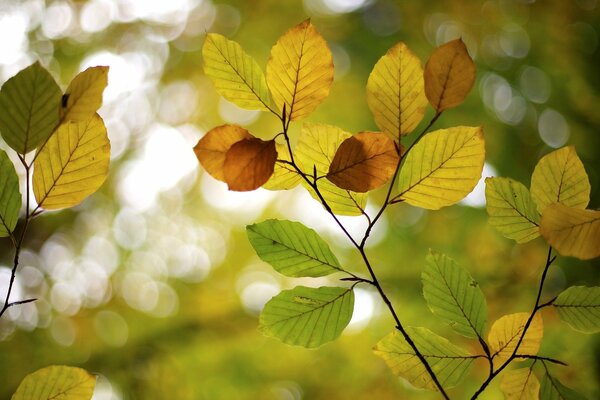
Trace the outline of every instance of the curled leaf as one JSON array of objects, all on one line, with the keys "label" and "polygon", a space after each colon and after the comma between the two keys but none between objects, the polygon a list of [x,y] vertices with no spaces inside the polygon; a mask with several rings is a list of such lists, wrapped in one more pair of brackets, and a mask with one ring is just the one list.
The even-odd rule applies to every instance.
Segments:
[{"label": "curled leaf", "polygon": [[256,138],[250,138],[248,139],[243,139],[232,145],[226,154],[223,166],[224,180],[227,183],[230,190],[239,191],[248,191],[255,190],[268,181],[273,172],[277,156],[274,140],[266,141]]}]

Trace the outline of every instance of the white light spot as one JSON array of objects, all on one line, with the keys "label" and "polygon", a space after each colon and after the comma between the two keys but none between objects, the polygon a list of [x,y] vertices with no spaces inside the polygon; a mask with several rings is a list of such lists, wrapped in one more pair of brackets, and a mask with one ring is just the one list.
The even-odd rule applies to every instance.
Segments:
[{"label": "white light spot", "polygon": [[8,65],[16,62],[22,55],[22,54],[26,49],[28,44],[27,35],[26,36],[29,21],[26,14],[18,12],[13,13],[0,14],[0,38],[3,38],[0,41],[0,64]]},{"label": "white light spot", "polygon": [[67,2],[59,1],[55,1],[46,9],[42,23],[42,31],[45,36],[50,39],[57,39],[66,35],[71,27],[73,20],[74,13],[71,5]]},{"label": "white light spot", "polygon": [[549,147],[558,148],[564,145],[568,141],[570,134],[569,126],[563,115],[553,109],[547,108],[541,114],[538,120],[538,130],[541,138]]},{"label": "white light spot", "polygon": [[460,204],[472,207],[485,207],[486,203],[485,190],[485,178],[489,177],[493,177],[497,175],[497,172],[494,167],[487,163],[484,164],[482,175],[478,183],[470,194],[462,200],[461,200]]},{"label": "white light spot", "polygon": [[248,125],[256,121],[260,115],[260,111],[256,110],[247,110],[239,107],[233,103],[230,102],[222,97],[220,97],[219,102],[219,114],[223,120],[229,123],[244,125]]},{"label": "white light spot", "polygon": [[120,315],[111,311],[100,311],[94,318],[94,328],[99,338],[108,345],[114,347],[121,347],[126,344],[129,333],[128,325],[124,318]]},{"label": "white light spot", "polygon": [[114,2],[107,0],[93,0],[84,4],[81,10],[80,19],[80,23],[83,30],[89,32],[99,32],[107,28],[112,22],[115,17],[117,9]]},{"label": "white light spot", "polygon": [[538,68],[531,66],[525,66],[521,72],[519,79],[521,91],[530,101],[537,103],[545,103],[550,96],[551,88],[550,80],[544,71]]},{"label": "white light spot", "polygon": [[345,331],[349,333],[361,331],[363,329],[367,326],[373,316],[375,303],[373,294],[369,291],[361,288],[355,288],[354,291],[355,298],[354,309],[351,321]]}]

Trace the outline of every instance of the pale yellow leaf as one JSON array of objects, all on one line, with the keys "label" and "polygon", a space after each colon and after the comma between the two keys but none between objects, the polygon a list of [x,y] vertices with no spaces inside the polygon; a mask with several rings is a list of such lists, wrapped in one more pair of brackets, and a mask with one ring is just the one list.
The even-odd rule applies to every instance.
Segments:
[{"label": "pale yellow leaf", "polygon": [[[341,143],[352,135],[337,127],[323,124],[305,123],[302,128],[298,143],[294,151],[294,158],[303,172],[312,178],[314,169],[318,178],[327,175],[331,163]],[[335,214],[354,216],[361,215],[366,205],[366,193],[357,193],[342,189],[325,179],[318,179],[318,186],[319,190],[328,203]],[[315,193],[304,180],[302,184],[316,200],[320,200]]]},{"label": "pale yellow leaf", "polygon": [[298,185],[302,180],[302,178],[291,164],[284,163],[292,161],[291,160],[287,145],[278,143],[276,146],[278,160],[275,164],[273,173],[267,182],[262,187],[268,190],[286,190],[291,189]]},{"label": "pale yellow leaf", "polygon": [[[494,322],[488,335],[488,343],[492,354],[494,358],[494,365],[498,366],[505,362],[512,354],[516,348],[530,314],[526,313],[516,313],[503,316]],[[543,321],[541,315],[537,313],[530,324],[517,352],[518,355],[536,355],[539,350],[543,335]]]},{"label": "pale yellow leaf", "polygon": [[583,259],[591,259],[600,256],[600,211],[594,210],[585,210],[577,208],[568,207],[560,203],[555,203],[545,208],[542,217],[540,225],[540,233],[552,247],[554,247],[562,256],[571,256]]},{"label": "pale yellow leaf", "polygon": [[465,45],[461,39],[455,39],[437,48],[432,54],[426,64],[424,73],[425,85],[425,92],[430,103],[438,112],[458,106],[465,98],[471,89],[475,80],[476,70],[475,65],[469,55]]},{"label": "pale yellow leaf", "polygon": [[49,366],[36,371],[26,376],[20,384],[16,391],[11,398],[13,400],[91,400],[96,382],[96,377],[88,372],[80,368],[65,366]]},{"label": "pale yellow leaf", "polygon": [[110,144],[104,122],[99,115],[95,114],[84,122],[68,121],[60,125],[36,156],[34,164],[33,183],[33,190],[39,206],[48,210],[70,207],[78,204],[98,189],[107,177],[110,158]]},{"label": "pale yellow leaf", "polygon": [[252,57],[247,54],[237,42],[229,40],[222,35],[211,33],[206,38],[202,51],[204,62],[204,72],[213,82],[218,93],[228,100],[243,108],[255,110],[271,110],[271,99],[264,75],[259,65]]},{"label": "pale yellow leaf", "polygon": [[503,392],[505,400],[539,400],[540,383],[531,368],[521,368],[514,370],[508,371],[504,373],[500,385],[501,391]]},{"label": "pale yellow leaf", "polygon": [[537,164],[532,175],[531,184],[531,195],[537,206],[539,212],[543,213],[545,208],[549,205],[558,202],[570,207],[585,209],[589,202],[591,188],[587,174],[581,161],[577,155],[574,146],[568,146],[552,152],[541,158]]},{"label": "pale yellow leaf", "polygon": [[406,135],[413,131],[422,119],[427,105],[427,99],[425,95],[423,73],[420,60],[412,53],[404,43],[398,43],[387,52],[375,65],[368,79],[367,86],[367,103],[374,116],[377,127],[398,142],[401,135]]},{"label": "pale yellow leaf", "polygon": [[80,73],[71,81],[63,97],[62,121],[75,121],[84,122],[90,119],[102,105],[103,96],[103,92],[108,83],[108,75],[109,67],[105,66],[91,67]]},{"label": "pale yellow leaf", "polygon": [[286,109],[286,119],[291,120],[297,120],[308,115],[328,96],[334,73],[332,54],[324,39],[311,23],[309,19],[305,21],[287,31],[272,48],[266,71],[267,84],[270,90],[278,112],[282,111],[285,103]]},{"label": "pale yellow leaf", "polygon": [[399,195],[395,197],[412,205],[428,209],[436,209],[456,203],[468,195],[479,181],[484,162],[485,154],[483,131],[481,127],[474,127],[461,126],[432,132],[424,136],[422,140],[413,147],[406,157],[400,172],[398,181]]}]

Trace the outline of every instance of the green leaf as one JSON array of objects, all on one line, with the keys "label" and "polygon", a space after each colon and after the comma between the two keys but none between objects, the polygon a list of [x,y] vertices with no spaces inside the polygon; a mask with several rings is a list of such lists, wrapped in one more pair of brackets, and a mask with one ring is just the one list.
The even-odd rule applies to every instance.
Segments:
[{"label": "green leaf", "polygon": [[457,332],[464,336],[474,338],[483,336],[487,317],[486,300],[478,284],[465,269],[459,266],[453,259],[439,253],[431,252],[426,257],[426,266],[422,274],[423,288],[423,293],[428,305],[432,312],[448,322]]},{"label": "green leaf", "polygon": [[562,292],[553,303],[561,319],[569,324],[574,329],[586,333],[591,333],[600,332],[600,287],[595,287],[573,286]]},{"label": "green leaf", "polygon": [[260,223],[247,226],[247,234],[250,242],[261,259],[271,265],[281,274],[292,277],[316,277],[328,275],[337,272],[343,271],[337,259],[323,239],[313,230],[298,222],[272,219]]},{"label": "green leaf", "polygon": [[530,368],[521,368],[514,370],[508,371],[503,374],[502,380],[500,386],[506,400],[538,400],[539,396],[540,384],[538,379]]},{"label": "green leaf", "polygon": [[46,69],[36,62],[5,82],[0,91],[0,131],[5,141],[9,146],[20,154],[26,154],[44,143],[52,133],[58,124],[62,92],[53,78]]},{"label": "green leaf", "polygon": [[514,240],[518,243],[524,243],[539,237],[539,226],[540,216],[527,188],[522,184],[509,178],[495,177],[493,178],[486,178],[486,208],[489,215],[489,222],[506,237]]},{"label": "green leaf", "polygon": [[17,223],[21,204],[21,195],[19,189],[19,179],[13,164],[4,151],[0,149],[0,237],[8,236],[14,229]]},{"label": "green leaf", "polygon": [[[442,386],[446,388],[457,385],[464,377],[475,358],[464,350],[454,345],[446,339],[422,327],[407,327],[407,332],[434,372]],[[395,374],[406,379],[415,387],[436,390],[436,386],[423,365],[412,349],[399,332],[395,331],[385,337],[375,346],[374,351],[378,356],[382,357]]]},{"label": "green leaf", "polygon": [[585,209],[589,201],[591,187],[583,165],[576,153],[574,146],[568,146],[552,152],[540,159],[536,166],[532,175],[531,186],[531,194],[533,199],[537,205],[538,210],[541,214],[547,206],[557,202],[559,202],[569,207]]},{"label": "green leaf", "polygon": [[547,373],[546,373],[542,380],[540,391],[540,400],[586,400],[586,398],[573,390],[563,385],[559,380]]},{"label": "green leaf", "polygon": [[313,288],[298,286],[291,290],[283,291],[269,301],[265,306],[260,316],[259,328],[265,335],[278,338],[286,344],[297,345],[309,348],[314,348],[337,338],[348,324],[352,316],[354,304],[354,294],[352,289],[337,287],[325,287]]},{"label": "green leaf", "polygon": [[25,377],[12,397],[12,400],[87,400],[92,398],[96,380],[95,376],[80,368],[65,366],[50,366],[41,369]]},{"label": "green leaf", "polygon": [[252,57],[247,54],[237,42],[229,40],[222,35],[211,33],[206,38],[202,51],[204,62],[204,72],[213,82],[218,93],[228,100],[243,108],[255,110],[269,110],[271,106],[271,99],[264,75],[259,65]]}]

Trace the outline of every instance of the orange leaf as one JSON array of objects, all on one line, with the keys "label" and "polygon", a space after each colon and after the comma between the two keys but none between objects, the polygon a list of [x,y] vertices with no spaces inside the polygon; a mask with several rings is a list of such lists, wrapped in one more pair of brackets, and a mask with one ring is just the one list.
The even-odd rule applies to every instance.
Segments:
[{"label": "orange leaf", "polygon": [[217,180],[225,181],[225,177],[223,171],[223,167],[225,160],[227,151],[236,143],[244,139],[248,139],[253,137],[247,130],[237,125],[223,125],[214,128],[207,133],[202,137],[194,148],[194,151],[199,161],[206,171]]},{"label": "orange leaf", "polygon": [[430,103],[438,112],[455,107],[463,101],[471,89],[475,80],[476,68],[462,40],[456,39],[441,46],[434,51],[426,64],[424,73],[425,85],[425,93]]},{"label": "orange leaf", "polygon": [[225,181],[228,185],[230,190],[239,191],[250,191],[256,189],[268,181],[274,170],[274,166],[277,158],[275,140],[265,141],[255,138],[249,139],[244,139],[234,144],[226,153],[223,169]]},{"label": "orange leaf", "polygon": [[386,183],[393,175],[399,159],[398,151],[393,140],[383,133],[377,132],[362,132],[343,141],[338,149],[330,166],[327,178],[340,188],[357,192],[368,192]]}]

